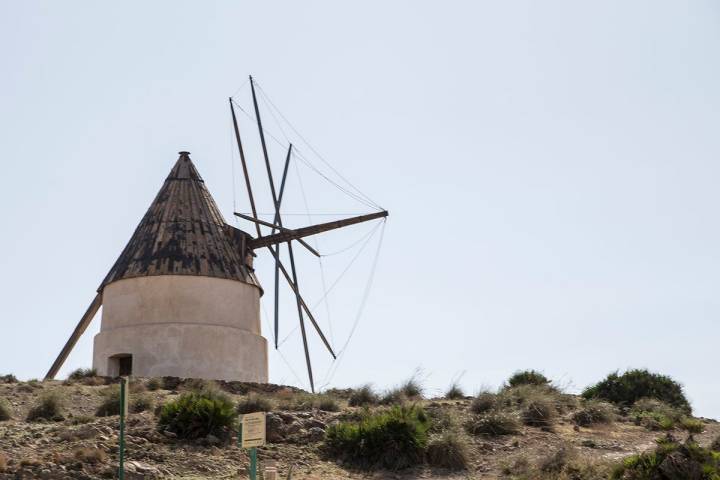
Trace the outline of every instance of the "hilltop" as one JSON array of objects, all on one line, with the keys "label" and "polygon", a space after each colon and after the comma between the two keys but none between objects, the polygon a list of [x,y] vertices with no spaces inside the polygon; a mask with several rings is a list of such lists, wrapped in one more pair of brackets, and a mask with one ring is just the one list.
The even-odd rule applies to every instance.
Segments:
[{"label": "hilltop", "polygon": [[[659,402],[645,401],[644,406],[620,407],[563,393],[548,385],[514,385],[496,393],[487,392],[475,397],[466,397],[458,390],[447,393],[450,398],[425,399],[412,381],[380,398],[369,390],[337,390],[314,396],[292,387],[221,382],[215,387],[199,380],[161,379],[134,379],[127,435],[128,479],[183,478],[246,478],[248,455],[237,447],[232,430],[222,430],[194,439],[182,439],[170,430],[158,428],[159,406],[175,400],[184,393],[218,387],[239,408],[268,410],[268,445],[259,449],[259,465],[276,464],[283,479],[292,465],[294,479],[367,478],[413,479],[418,478],[602,478],[609,467],[636,453],[654,450],[658,439],[672,435],[680,442],[690,435],[700,446],[709,446],[720,434],[720,423],[706,419],[695,419]],[[119,417],[113,414],[113,379],[79,375],[74,381],[18,382],[9,377],[0,386],[0,396],[11,418],[0,422],[0,479],[23,478],[72,479],[114,478],[116,474]],[[376,413],[393,411],[393,404],[403,404],[427,426],[428,447],[414,465],[394,471],[380,465],[360,465],[350,452],[337,452],[345,443],[327,444],[328,430],[344,421],[353,426]],[[34,407],[48,401],[60,403],[53,419],[26,420]],[[564,476],[572,463],[588,470],[577,476]],[[451,460],[460,448],[462,466]],[[341,436],[337,427],[333,435]]]}]

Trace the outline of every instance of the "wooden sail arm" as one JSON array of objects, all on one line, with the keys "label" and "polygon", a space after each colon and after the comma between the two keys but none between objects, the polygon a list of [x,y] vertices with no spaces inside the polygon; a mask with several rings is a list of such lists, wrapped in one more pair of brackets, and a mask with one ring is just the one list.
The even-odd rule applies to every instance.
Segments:
[{"label": "wooden sail arm", "polygon": [[80,337],[87,328],[95,315],[102,304],[102,293],[97,293],[97,294],[83,316],[58,356],[47,373],[44,379],[49,380],[53,379],[57,374],[77,342]]},{"label": "wooden sail arm", "polygon": [[[260,225],[268,226],[269,227],[280,230],[282,232],[286,232],[291,233],[295,231],[267,222],[236,212],[233,214],[238,217]],[[302,239],[298,239],[299,243],[314,255],[321,258],[321,254]],[[265,238],[264,236],[259,238]]]},{"label": "wooden sail arm", "polygon": [[351,225],[389,216],[388,210],[374,213],[316,225],[291,230],[285,229],[276,234],[261,237],[251,240],[248,245],[250,249],[255,249],[302,238]]}]

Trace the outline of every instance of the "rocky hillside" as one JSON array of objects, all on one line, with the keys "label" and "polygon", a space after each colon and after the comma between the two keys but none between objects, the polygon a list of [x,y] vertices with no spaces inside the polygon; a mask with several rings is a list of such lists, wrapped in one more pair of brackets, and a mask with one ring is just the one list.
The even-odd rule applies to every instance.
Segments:
[{"label": "rocky hillside", "polygon": [[[476,397],[464,397],[458,389],[448,393],[449,398],[425,399],[411,382],[381,397],[368,390],[343,390],[315,396],[287,387],[222,382],[219,386],[241,410],[268,409],[268,445],[259,449],[260,466],[276,465],[283,479],[292,467],[292,479],[379,478],[407,479],[422,478],[606,478],[610,467],[626,457],[656,448],[656,440],[670,434],[681,441],[692,434],[699,445],[708,446],[720,435],[720,426],[714,421],[673,414],[670,406],[649,400],[640,406],[621,408],[600,402],[589,402],[544,385],[519,385],[494,393],[487,392]],[[89,479],[116,478],[119,418],[115,413],[114,388],[110,379],[79,375],[74,381],[18,382],[9,377],[0,386],[0,418],[11,417],[0,422],[0,478]],[[167,379],[135,379],[127,431],[127,479],[192,478],[247,478],[248,454],[237,446],[231,429],[224,429],[190,440],[158,425],[160,406],[180,397],[183,393],[208,387],[200,381]],[[418,409],[423,438],[413,465],[390,471],[382,461],[363,464],[357,459],[358,451],[342,451],[358,430],[333,428],[339,424],[356,425],[375,414],[390,411],[393,404],[415,405]],[[586,471],[573,476],[562,473],[573,469]],[[334,443],[325,439],[329,429],[333,429]]]}]

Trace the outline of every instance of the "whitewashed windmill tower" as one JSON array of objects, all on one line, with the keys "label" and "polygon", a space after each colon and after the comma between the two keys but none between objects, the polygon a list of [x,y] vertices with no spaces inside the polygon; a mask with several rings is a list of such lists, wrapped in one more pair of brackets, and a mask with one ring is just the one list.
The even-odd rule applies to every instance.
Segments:
[{"label": "whitewashed windmill tower", "polygon": [[[267,340],[261,335],[259,305],[262,289],[254,273],[253,260],[256,249],[267,248],[275,260],[275,346],[278,347],[278,280],[281,272],[295,295],[310,384],[315,389],[305,327],[305,315],[331,354],[335,354],[300,293],[292,245],[296,241],[315,255],[320,255],[302,239],[307,236],[387,216],[386,210],[298,229],[283,228],[280,210],[292,148],[289,144],[279,191],[275,188],[252,77],[250,81],[257,123],[275,211],[274,223],[258,219],[246,160],[231,98],[230,105],[252,215],[235,214],[255,224],[255,237],[226,223],[188,153],[183,151],[125,248],[101,284],[94,299],[45,377],[54,378],[79,338],[102,305],[101,329],[94,339],[93,367],[102,375],[168,376],[258,382],[268,382]],[[287,245],[291,268],[289,273],[280,259],[280,247]],[[263,235],[262,225],[270,231]]]}]

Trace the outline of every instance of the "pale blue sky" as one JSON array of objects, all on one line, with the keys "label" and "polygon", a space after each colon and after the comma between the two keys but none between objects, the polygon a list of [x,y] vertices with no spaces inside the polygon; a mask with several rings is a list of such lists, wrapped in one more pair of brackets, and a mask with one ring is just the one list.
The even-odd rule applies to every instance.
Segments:
[{"label": "pale blue sky", "polygon": [[[645,367],[672,375],[684,383],[698,414],[720,417],[720,391],[715,360],[720,332],[718,192],[720,8],[711,1],[383,2],[5,2],[0,2],[0,141],[2,156],[0,263],[0,370],[26,378],[42,377],[162,183],[180,151],[187,148],[228,220],[234,207],[248,211],[236,164],[235,186],[227,99],[253,74],[283,113],[340,172],[391,213],[373,288],[363,317],[331,384],[342,387],[372,381],[379,389],[398,383],[419,367],[431,394],[440,392],[458,375],[467,391],[498,385],[517,368],[536,368],[575,391],[617,369]],[[328,301],[335,344],[341,344],[350,331],[375,249],[376,235]],[[308,168],[298,165],[312,212],[367,212],[313,177]],[[243,118],[254,176],[266,212],[270,204],[254,132]],[[301,282],[311,304],[320,299],[322,284],[316,260],[303,257]],[[89,365],[97,319],[62,370]],[[369,230],[361,227],[318,240],[323,252],[341,249]],[[281,350],[304,382],[301,346],[295,332]],[[300,383],[278,354],[272,353],[271,378],[274,382]],[[297,175],[288,184],[287,212],[305,212]],[[340,273],[353,252],[325,259],[326,285]],[[283,327],[288,334],[297,322],[287,290],[283,297]],[[315,338],[311,346],[321,380],[330,366]],[[270,261],[264,252],[257,258],[262,282],[271,287]],[[283,153],[273,145],[273,162],[280,164]],[[293,225],[306,224],[305,217],[287,217]],[[237,96],[247,105],[247,86]],[[317,313],[327,326],[325,305]]]}]

